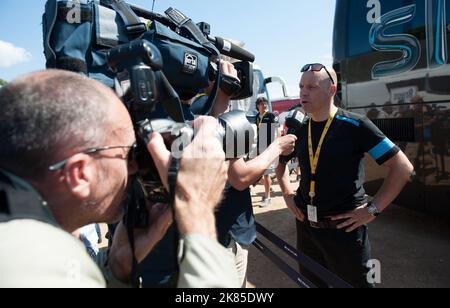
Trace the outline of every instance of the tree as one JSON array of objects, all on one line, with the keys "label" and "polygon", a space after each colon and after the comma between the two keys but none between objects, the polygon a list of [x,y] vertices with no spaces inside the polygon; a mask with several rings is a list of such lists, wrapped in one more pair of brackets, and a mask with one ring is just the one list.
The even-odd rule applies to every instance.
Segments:
[{"label": "tree", "polygon": [[0,87],[1,87],[7,84],[7,82],[2,79],[0,79]]}]

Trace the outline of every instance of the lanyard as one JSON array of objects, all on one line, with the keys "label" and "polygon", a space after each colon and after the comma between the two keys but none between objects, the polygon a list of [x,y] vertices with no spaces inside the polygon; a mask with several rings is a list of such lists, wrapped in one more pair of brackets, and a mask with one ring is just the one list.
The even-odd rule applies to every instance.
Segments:
[{"label": "lanyard", "polygon": [[320,155],[324,140],[333,121],[335,117],[337,112],[333,111],[329,118],[327,123],[322,133],[315,155],[313,151],[312,136],[312,119],[309,121],[308,140],[309,160],[310,158],[311,176],[310,191],[309,195],[311,199],[311,205],[313,205],[313,201],[316,196],[316,173]]}]

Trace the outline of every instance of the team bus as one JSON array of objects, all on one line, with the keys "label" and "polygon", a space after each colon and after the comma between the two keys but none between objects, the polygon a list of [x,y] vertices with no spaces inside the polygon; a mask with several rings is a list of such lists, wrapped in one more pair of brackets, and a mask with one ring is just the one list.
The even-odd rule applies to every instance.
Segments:
[{"label": "team bus", "polygon": [[[354,112],[367,115],[389,138],[399,145],[413,163],[417,173],[414,179],[404,190],[395,203],[426,212],[450,217],[450,67],[449,62],[450,0],[337,0],[336,6],[333,45],[334,67],[339,76],[338,95],[343,107]],[[373,194],[380,188],[386,171],[377,167],[372,160],[366,158],[367,189],[369,194]]]}]

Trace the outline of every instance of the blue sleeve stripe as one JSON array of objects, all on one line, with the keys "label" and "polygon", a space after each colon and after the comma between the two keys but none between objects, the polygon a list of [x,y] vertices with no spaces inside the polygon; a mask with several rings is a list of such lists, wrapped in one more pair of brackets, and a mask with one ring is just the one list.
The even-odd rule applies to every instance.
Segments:
[{"label": "blue sleeve stripe", "polygon": [[380,158],[391,150],[396,146],[392,141],[387,138],[386,138],[382,141],[376,146],[371,150],[368,153],[376,160],[380,159]]},{"label": "blue sleeve stripe", "polygon": [[356,120],[348,118],[343,116],[338,115],[335,117],[339,120],[345,121],[350,123],[358,127],[360,126],[360,122]]}]

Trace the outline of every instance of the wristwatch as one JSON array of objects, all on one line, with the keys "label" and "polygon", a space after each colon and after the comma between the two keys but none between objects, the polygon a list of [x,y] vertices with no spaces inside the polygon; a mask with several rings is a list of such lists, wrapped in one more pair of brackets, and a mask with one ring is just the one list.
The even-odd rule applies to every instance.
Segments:
[{"label": "wristwatch", "polygon": [[368,212],[369,214],[375,216],[373,217],[378,217],[381,213],[379,209],[376,204],[371,201],[372,202],[369,202],[367,206]]}]

